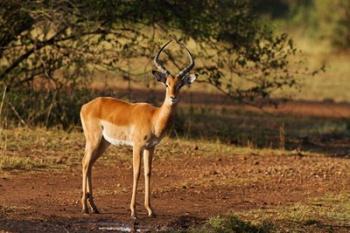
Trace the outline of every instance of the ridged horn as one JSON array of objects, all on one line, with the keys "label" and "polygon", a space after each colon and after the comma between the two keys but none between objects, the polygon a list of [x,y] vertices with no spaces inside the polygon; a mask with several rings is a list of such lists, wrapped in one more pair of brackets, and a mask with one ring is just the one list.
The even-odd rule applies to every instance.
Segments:
[{"label": "ridged horn", "polygon": [[186,50],[188,54],[190,60],[190,64],[185,68],[178,73],[177,76],[177,77],[182,78],[194,67],[195,63],[191,53],[190,52],[183,44],[182,47],[184,47]]},{"label": "ridged horn", "polygon": [[160,62],[159,57],[164,48],[171,42],[173,41],[171,40],[169,41],[163,45],[157,54],[154,59],[154,64],[158,70],[165,74],[166,75],[170,75],[170,72],[163,66],[161,60]]}]

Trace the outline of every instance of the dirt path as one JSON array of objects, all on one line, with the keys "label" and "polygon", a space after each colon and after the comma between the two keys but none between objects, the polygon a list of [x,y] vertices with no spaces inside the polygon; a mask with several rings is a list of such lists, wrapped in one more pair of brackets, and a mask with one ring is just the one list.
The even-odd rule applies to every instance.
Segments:
[{"label": "dirt path", "polygon": [[0,231],[21,232],[98,232],[124,226],[132,226],[143,229],[164,229],[168,227],[186,227],[190,225],[199,223],[212,216],[231,212],[285,206],[329,193],[350,192],[350,160],[346,159],[312,156],[281,156],[233,155],[212,157],[198,156],[173,158],[169,160],[165,159],[156,159],[154,163],[152,199],[157,218],[147,218],[143,205],[143,184],[139,189],[137,210],[140,218],[136,223],[130,222],[128,209],[131,190],[131,167],[129,162],[119,162],[115,165],[106,167],[101,164],[97,164],[94,171],[94,186],[96,203],[102,214],[86,216],[80,213],[80,167],[63,170],[49,171],[0,173]]}]

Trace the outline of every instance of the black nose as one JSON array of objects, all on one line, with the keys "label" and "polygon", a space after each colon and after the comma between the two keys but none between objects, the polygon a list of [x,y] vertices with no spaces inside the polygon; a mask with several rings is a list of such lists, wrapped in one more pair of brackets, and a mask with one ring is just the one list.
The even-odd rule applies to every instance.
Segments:
[{"label": "black nose", "polygon": [[173,100],[177,98],[174,96],[169,97]]}]

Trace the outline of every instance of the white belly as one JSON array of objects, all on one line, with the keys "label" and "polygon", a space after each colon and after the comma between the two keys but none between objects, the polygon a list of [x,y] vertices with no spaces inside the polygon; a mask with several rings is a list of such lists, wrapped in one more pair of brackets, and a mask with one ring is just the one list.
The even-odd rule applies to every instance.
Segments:
[{"label": "white belly", "polygon": [[131,141],[116,139],[107,135],[104,130],[103,133],[103,138],[107,141],[113,145],[126,145],[133,146],[133,145],[132,141]]},{"label": "white belly", "polygon": [[110,143],[114,145],[126,145],[133,146],[133,143],[131,139],[132,138],[131,133],[132,135],[131,128],[129,127],[117,126],[110,123],[106,121],[101,121],[102,131],[103,138]]}]

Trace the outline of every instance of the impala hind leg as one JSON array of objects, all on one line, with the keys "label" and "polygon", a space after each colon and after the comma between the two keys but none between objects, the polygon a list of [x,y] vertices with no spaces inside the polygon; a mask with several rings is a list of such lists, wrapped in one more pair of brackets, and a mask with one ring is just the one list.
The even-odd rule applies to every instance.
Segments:
[{"label": "impala hind leg", "polygon": [[82,200],[81,198],[82,206],[82,213],[88,213],[88,207],[87,209],[88,201],[92,212],[98,213],[98,211],[95,204],[93,200],[92,189],[92,167],[94,163],[98,158],[105,150],[108,147],[109,143],[104,140],[102,136],[102,128],[97,120],[86,115],[86,108],[84,105],[81,110],[80,115],[82,125],[86,141],[85,152],[84,157],[82,161]]},{"label": "impala hind leg", "polygon": [[98,145],[93,146],[91,143],[87,142],[84,157],[82,161],[82,209],[82,213],[88,214],[89,213],[88,206],[88,199],[90,203],[91,201],[89,200],[93,199],[92,194],[89,193],[92,191],[91,182],[91,176],[92,158],[93,156],[97,150]]},{"label": "impala hind leg", "polygon": [[102,138],[98,147],[96,151],[92,154],[89,166],[88,165],[87,178],[87,190],[88,198],[87,196],[89,206],[92,213],[99,213],[99,212],[94,202],[92,187],[92,169],[94,164],[99,157],[103,154],[110,144],[103,138]]},{"label": "impala hind leg", "polygon": [[94,202],[93,196],[92,185],[92,169],[93,165],[98,158],[102,155],[109,145],[109,143],[102,138],[101,138],[97,145],[92,145],[89,143],[87,143],[86,148],[85,155],[82,162],[83,183],[82,208],[82,212],[84,213],[88,213],[87,203],[88,204],[89,204],[91,212],[94,213],[99,213],[99,212]]},{"label": "impala hind leg", "polygon": [[87,185],[88,167],[90,166],[90,162],[94,149],[90,144],[88,141],[86,144],[85,153],[82,162],[82,197],[81,201],[82,205],[82,213],[88,214],[89,212],[87,206],[88,206],[87,201],[90,197],[89,193],[87,191]]}]

